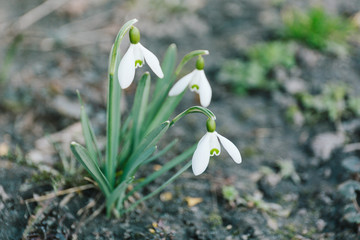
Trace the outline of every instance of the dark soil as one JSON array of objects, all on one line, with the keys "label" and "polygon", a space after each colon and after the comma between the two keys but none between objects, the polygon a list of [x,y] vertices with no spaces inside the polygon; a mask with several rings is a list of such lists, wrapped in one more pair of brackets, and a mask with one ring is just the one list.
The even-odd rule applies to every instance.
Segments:
[{"label": "dark soil", "polygon": [[[0,34],[1,64],[6,65],[5,57],[12,58],[5,75],[0,79],[0,144],[10,147],[8,154],[1,154],[0,167],[0,239],[249,239],[358,239],[357,226],[343,220],[343,208],[346,202],[337,190],[338,185],[352,177],[341,165],[342,159],[360,152],[345,153],[343,149],[345,144],[359,141],[360,124],[356,124],[360,119],[349,119],[342,123],[346,128],[346,141],[332,151],[329,160],[317,155],[312,143],[318,134],[338,131],[338,126],[328,120],[309,125],[298,126],[286,121],[285,112],[290,98],[285,91],[257,92],[244,96],[233,94],[230,86],[217,83],[217,75],[223,61],[230,58],[243,58],[248,47],[254,43],[272,40],[277,36],[277,29],[281,28],[281,9],[295,6],[307,10],[315,1],[281,1],[277,4],[267,0],[217,1],[213,0],[195,1],[184,1],[178,6],[170,1],[161,0],[121,2],[101,0],[86,1],[78,0],[72,5],[65,5],[20,33],[23,39],[16,45],[14,55],[9,54],[13,33]],[[51,192],[55,186],[64,189],[87,184],[84,180],[68,176],[64,178],[44,172],[49,168],[61,172],[59,154],[52,154],[43,161],[47,163],[45,170],[32,162],[29,153],[37,148],[36,140],[61,130],[79,121],[76,88],[81,92],[98,136],[104,136],[107,60],[112,42],[120,26],[126,21],[134,17],[138,19],[144,45],[153,50],[157,56],[162,56],[170,43],[176,43],[179,51],[179,59],[188,52],[197,49],[207,49],[211,52],[206,58],[206,72],[213,89],[213,99],[209,108],[218,116],[217,131],[232,140],[242,152],[243,163],[237,166],[224,151],[220,156],[212,159],[206,172],[197,178],[188,170],[162,193],[172,194],[170,199],[157,196],[144,203],[133,212],[119,219],[107,219],[101,207],[104,199],[96,189],[90,189],[42,201],[25,204],[24,200]],[[307,89],[318,93],[326,82],[345,83],[356,93],[360,93],[359,46],[354,44],[351,54],[342,58],[300,46],[297,54],[298,68],[294,74],[305,80]],[[164,138],[162,144],[175,138],[180,139],[174,151],[154,164],[162,164],[198,141],[205,132],[203,117],[192,115],[175,125]],[[13,21],[43,1],[0,1],[0,23]],[[340,1],[328,0],[323,3],[326,10],[332,14],[348,16],[360,11],[360,3],[356,0]],[[222,186],[233,186],[240,194],[234,202],[227,201],[222,194]],[[188,92],[177,110],[178,112],[198,103],[193,94]],[[295,166],[291,176],[280,177],[280,162]],[[139,194],[149,193],[172,175],[172,171]],[[189,207],[187,197],[202,198],[202,203]],[[133,89],[129,89],[123,102],[132,103]],[[63,150],[66,155],[70,150],[65,146]],[[189,65],[184,73],[193,69]],[[122,106],[126,114],[127,103]],[[147,173],[144,168],[139,175]]]}]

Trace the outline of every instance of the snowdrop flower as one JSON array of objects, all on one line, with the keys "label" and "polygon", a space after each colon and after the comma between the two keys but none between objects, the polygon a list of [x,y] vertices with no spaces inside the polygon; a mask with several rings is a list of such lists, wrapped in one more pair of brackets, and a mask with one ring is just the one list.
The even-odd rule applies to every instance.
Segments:
[{"label": "snowdrop flower", "polygon": [[242,160],[240,153],[236,146],[229,140],[216,132],[216,125],[214,120],[209,118],[207,121],[207,133],[201,138],[193,155],[192,162],[192,170],[195,175],[199,175],[203,173],[206,169],[209,163],[210,156],[218,156],[221,152],[220,142],[222,145],[236,163],[241,164]]},{"label": "snowdrop flower", "polygon": [[200,55],[196,63],[196,69],[179,80],[172,88],[169,93],[169,96],[176,96],[183,92],[187,86],[188,86],[191,91],[194,91],[199,94],[200,98],[200,102],[203,107],[205,107],[209,106],[211,100],[212,94],[212,90],[210,85],[205,75],[204,68],[204,59]]},{"label": "snowdrop flower", "polygon": [[160,65],[159,61],[155,55],[143,46],[140,42],[140,32],[136,27],[132,27],[129,32],[130,41],[131,43],[129,48],[125,54],[120,62],[118,70],[118,77],[120,84],[121,88],[124,89],[129,87],[133,81],[135,74],[135,69],[138,67],[142,67],[146,61],[155,74],[160,78],[163,78],[164,75]]}]

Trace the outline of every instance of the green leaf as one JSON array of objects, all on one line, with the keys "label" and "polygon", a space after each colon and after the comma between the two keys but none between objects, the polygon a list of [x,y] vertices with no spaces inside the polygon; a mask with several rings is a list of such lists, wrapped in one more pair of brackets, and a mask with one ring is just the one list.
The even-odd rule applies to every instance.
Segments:
[{"label": "green leaf", "polygon": [[356,191],[360,191],[360,183],[356,181],[352,180],[349,180],[345,182],[341,184],[340,184],[338,189],[343,196],[347,199],[352,200],[356,199],[357,196]]},{"label": "green leaf", "polygon": [[137,205],[146,200],[157,194],[164,189],[167,185],[171,183],[177,178],[185,171],[191,166],[192,162],[190,161],[174,175],[163,184],[155,190],[149,194],[133,203],[130,207],[122,211],[125,212],[132,211]]},{"label": "green leaf", "polygon": [[96,139],[93,129],[91,125],[87,114],[82,100],[79,91],[77,91],[78,96],[80,104],[81,104],[81,120],[82,130],[85,141],[86,147],[92,159],[97,159],[98,165],[102,164],[101,163],[101,155]]},{"label": "green leaf", "polygon": [[[132,182],[134,178],[132,177],[125,181],[124,181],[117,186],[106,199],[106,207],[109,211],[111,208],[111,207],[115,201],[119,199],[124,193],[128,185]],[[108,214],[109,216],[109,213]]]},{"label": "green leaf", "polygon": [[143,126],[143,122],[144,120],[147,107],[148,100],[150,88],[150,75],[147,71],[143,76],[139,82],[135,96],[133,107],[131,112],[132,118],[134,121],[134,123],[132,127],[133,133],[133,143],[135,146],[138,144],[139,140],[142,136],[141,135],[141,130]]},{"label": "green leaf", "polygon": [[121,91],[119,83],[116,79],[114,79],[112,75],[109,75],[109,88],[107,104],[107,133],[106,156],[106,162],[105,169],[106,175],[111,187],[113,188],[115,181],[115,174],[117,162],[117,158],[119,144],[120,126],[121,115],[120,106],[120,99]]},{"label": "green leaf", "polygon": [[163,96],[165,92],[166,93],[165,97],[166,96],[168,91],[168,87],[172,85],[174,81],[173,77],[173,73],[175,68],[177,56],[177,49],[175,44],[171,44],[168,48],[165,54],[164,59],[162,63],[162,69],[164,73],[164,77],[162,79],[158,77],[156,84],[154,94],[155,97],[159,96]]},{"label": "green leaf", "polygon": [[173,141],[169,143],[166,147],[157,153],[155,154],[144,163],[147,164],[153,161],[154,160],[158,159],[160,157],[170,150],[178,141],[178,139],[174,139]]},{"label": "green leaf", "polygon": [[207,50],[197,50],[193,51],[184,56],[182,60],[176,69],[175,74],[178,75],[181,71],[184,65],[190,60],[195,57],[202,55],[208,55],[209,53],[209,51]]},{"label": "green leaf", "polygon": [[169,119],[170,116],[174,111],[177,106],[180,102],[185,92],[183,92],[177,96],[171,97],[167,97],[164,103],[158,111],[155,117],[150,124],[147,129],[150,131],[153,129],[162,122],[168,119]]},{"label": "green leaf", "polygon": [[172,160],[168,162],[159,170],[153,173],[144,179],[144,180],[134,187],[134,189],[128,193],[125,199],[132,195],[135,191],[137,191],[156,179],[163,174],[181,163],[190,157],[194,152],[196,148],[197,144],[188,149],[180,155],[176,157]]},{"label": "green leaf", "polygon": [[[133,153],[130,157],[125,166],[121,181],[125,180],[135,168],[139,166],[139,164],[140,160],[138,158],[148,149],[153,147],[167,130],[169,127],[169,121],[166,121],[159,126],[153,130],[140,142],[139,146],[135,149]],[[142,161],[147,159],[141,159]]]},{"label": "green leaf", "polygon": [[162,79],[158,78],[153,96],[148,108],[147,115],[147,121],[145,122],[145,126],[149,125],[157,113],[158,109],[160,109],[164,102],[175,80],[174,70],[176,62],[177,54],[176,44],[171,44],[165,54],[164,59],[162,63],[162,68],[164,73],[164,77]]},{"label": "green leaf", "polygon": [[99,185],[100,188],[105,195],[105,196],[109,196],[111,188],[109,183],[101,171],[95,160],[91,158],[91,157],[88,151],[83,147],[77,143],[76,142],[72,142],[70,147],[73,153],[76,158],[84,167],[93,178]]}]

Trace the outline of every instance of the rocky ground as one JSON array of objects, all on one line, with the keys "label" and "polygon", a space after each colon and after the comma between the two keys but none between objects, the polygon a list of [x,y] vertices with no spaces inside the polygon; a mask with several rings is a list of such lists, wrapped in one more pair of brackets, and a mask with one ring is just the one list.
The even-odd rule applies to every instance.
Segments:
[{"label": "rocky ground", "polygon": [[[235,58],[246,59],[246,51],[252,44],[276,40],[278,30],[282,28],[282,11],[289,8],[308,9],[315,4],[322,4],[327,12],[335,16],[353,17],[360,9],[360,2],[327,0],[320,3],[316,1],[225,0],[179,1],[152,0],[146,1],[75,0],[59,6],[42,8],[40,12],[48,11],[49,15],[29,25],[30,19],[18,18],[44,1],[0,1],[1,57],[0,104],[0,239],[244,239],[358,239],[358,225],[345,220],[344,206],[349,203],[338,191],[339,185],[349,179],[358,180],[358,176],[344,168],[342,161],[350,157],[359,158],[360,122],[359,117],[348,117],[335,122],[325,117],[309,124],[301,116],[294,122],[287,120],[287,109],[294,101],[291,83],[313,94],[320,92],[327,83],[346,84],[353,95],[360,95],[360,53],[359,42],[351,41],[351,52],[342,56],[313,49],[300,43],[296,45],[296,67],[291,70],[275,69],[271,73],[283,87],[270,91],[250,91],[245,95],[237,95],[230,84],[221,82],[221,71],[224,61]],[[81,141],[81,127],[79,123],[79,107],[75,90],[81,91],[97,135],[104,137],[107,60],[112,42],[120,26],[126,21],[136,17],[139,21],[138,26],[142,33],[142,43],[162,58],[169,43],[175,43],[179,51],[179,59],[188,52],[197,49],[209,49],[210,55],[205,58],[206,72],[213,89],[213,99],[209,108],[217,115],[218,132],[232,140],[242,152],[243,163],[237,166],[226,153],[212,159],[206,173],[196,178],[189,170],[161,193],[121,219],[107,219],[103,210],[103,196],[79,175],[65,172],[61,166],[61,157],[70,155],[69,144],[71,140]],[[202,116],[187,116],[170,130],[161,143],[179,138],[176,149],[154,164],[154,169],[198,141],[205,132]],[[187,93],[176,112],[198,103],[191,93]],[[125,115],[134,92],[132,87],[121,102]],[[170,177],[174,172],[170,172],[140,194],[149,192]],[[223,191],[225,186],[232,187],[234,198],[227,200]],[[46,195],[54,190],[71,189],[60,196]],[[192,70],[192,66],[187,66],[184,72]],[[45,199],[36,198],[45,194]],[[50,140],[56,143],[56,150]],[[6,24],[17,21],[15,25]]]}]

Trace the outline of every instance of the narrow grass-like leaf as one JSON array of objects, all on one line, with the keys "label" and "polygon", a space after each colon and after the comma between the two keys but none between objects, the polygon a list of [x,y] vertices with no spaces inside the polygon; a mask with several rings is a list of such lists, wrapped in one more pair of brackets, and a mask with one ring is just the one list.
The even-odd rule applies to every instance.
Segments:
[{"label": "narrow grass-like leaf", "polygon": [[177,49],[175,44],[171,44],[168,48],[165,54],[164,59],[162,63],[162,68],[164,75],[163,79],[159,78],[158,77],[156,84],[154,94],[155,96],[163,92],[164,88],[165,90],[169,84],[170,79],[173,74],[175,67],[177,56]]},{"label": "narrow grass-like leaf", "polygon": [[143,163],[146,164],[147,164],[155,160],[163,155],[169,151],[178,141],[178,139],[175,139],[171,142],[164,148],[163,149],[152,156],[147,160],[145,160],[147,161]]},{"label": "narrow grass-like leaf", "polygon": [[[128,171],[125,166],[125,169],[123,175],[122,174],[123,179],[121,181],[121,185],[127,179],[132,178],[134,173],[139,166],[143,164],[143,162],[147,160],[156,150],[156,146],[151,146],[144,151],[140,153],[132,163],[132,164],[126,166],[130,166],[130,168]],[[118,193],[118,200],[117,207],[116,207],[119,211],[121,208],[123,203],[123,199],[125,195],[125,188],[123,188],[124,191],[121,192],[119,188]]]},{"label": "narrow grass-like leaf", "polygon": [[149,194],[133,203],[130,207],[123,211],[123,213],[125,213],[133,210],[137,205],[146,200],[157,194],[161,191],[169,184],[175,180],[177,178],[184,172],[192,165],[192,162],[190,161],[174,175],[163,184],[155,190]]},{"label": "narrow grass-like leaf", "polygon": [[107,198],[108,195],[109,197],[110,191],[110,187],[109,183],[101,171],[95,160],[91,158],[91,157],[88,151],[84,147],[79,144],[75,142],[72,142],[70,147],[73,153],[76,158],[84,167],[99,185],[100,188]]},{"label": "narrow grass-like leaf", "polygon": [[112,75],[109,75],[109,87],[107,109],[107,133],[106,156],[106,160],[105,169],[106,175],[112,189],[114,185],[115,179],[115,174],[117,162],[117,157],[119,144],[120,124],[121,117],[120,106],[120,99],[121,91],[119,83]]},{"label": "narrow grass-like leaf", "polygon": [[152,121],[147,128],[149,132],[162,122],[169,119],[170,116],[173,112],[180,102],[185,92],[182,93],[173,97],[167,97],[164,103],[158,111],[155,117]]},{"label": "narrow grass-like leaf", "polygon": [[146,111],[148,100],[150,89],[150,75],[147,71],[140,80],[137,89],[131,114],[134,121],[133,128],[132,126],[133,132],[133,142],[134,146],[137,146],[141,137],[141,131]]},{"label": "narrow grass-like leaf", "polygon": [[207,50],[197,50],[193,51],[184,56],[182,60],[176,69],[175,74],[178,75],[181,71],[183,67],[188,61],[197,56],[204,55],[208,55],[209,53],[209,51]]},{"label": "narrow grass-like leaf", "polygon": [[164,59],[162,63],[162,68],[164,73],[164,77],[162,79],[158,78],[156,84],[155,90],[151,101],[147,110],[147,119],[144,126],[147,127],[155,116],[157,112],[161,107],[169,92],[175,80],[174,70],[176,62],[177,54],[177,49],[175,44],[171,44],[165,54]]},{"label": "narrow grass-like leaf", "polygon": [[[125,194],[124,193],[127,187],[133,180],[133,178],[130,178],[126,181],[124,181],[119,184],[111,193],[107,198],[106,201],[106,207],[108,211],[110,211],[110,210],[112,206],[115,202],[116,201],[120,198],[122,197],[120,196]],[[107,215],[109,216],[110,213],[108,212]]]},{"label": "narrow grass-like leaf", "polygon": [[187,159],[193,154],[195,150],[197,145],[194,145],[188,149],[180,155],[176,157],[172,160],[168,162],[159,170],[153,173],[147,177],[141,182],[135,186],[133,190],[132,190],[126,195],[125,199],[126,199],[134,193],[156,179],[161,175],[178,165]]},{"label": "narrow grass-like leaf", "polygon": [[145,150],[154,146],[162,136],[167,130],[169,127],[169,121],[166,121],[152,131],[146,136],[144,138],[141,142],[137,148],[135,148],[134,152],[126,163],[122,177],[122,181],[126,179],[129,175],[138,165],[139,160],[138,159]]},{"label": "narrow grass-like leaf", "polygon": [[109,182],[112,190],[115,183],[115,175],[117,163],[117,157],[119,144],[120,126],[121,117],[120,106],[121,90],[118,79],[117,74],[117,67],[119,63],[120,59],[120,51],[119,51],[121,42],[126,33],[137,20],[133,19],[124,24],[120,30],[116,38],[111,50],[109,58],[109,72],[108,76],[109,78],[107,106],[107,131],[106,158],[105,170],[106,176]]},{"label": "narrow grass-like leaf", "polygon": [[98,165],[100,166],[101,164],[101,155],[97,142],[94,132],[85,109],[84,104],[80,95],[79,91],[77,91],[78,98],[81,105],[81,116],[80,114],[81,120],[82,130],[85,141],[86,147],[89,152],[89,153],[92,158],[93,159],[97,160]]}]

